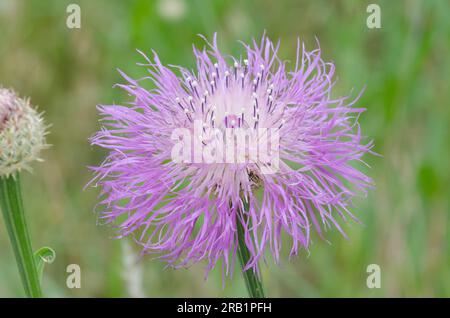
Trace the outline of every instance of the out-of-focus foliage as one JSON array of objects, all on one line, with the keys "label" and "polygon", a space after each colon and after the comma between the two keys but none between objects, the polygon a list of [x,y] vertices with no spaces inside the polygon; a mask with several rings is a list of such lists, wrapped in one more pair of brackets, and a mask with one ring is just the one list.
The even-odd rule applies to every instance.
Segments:
[{"label": "out-of-focus foliage", "polygon": [[[121,81],[116,67],[135,77],[145,76],[145,70],[134,63],[143,61],[136,48],[148,53],[154,48],[165,63],[195,66],[191,51],[192,44],[203,45],[198,33],[211,37],[217,30],[221,49],[239,55],[241,47],[237,40],[249,41],[253,37],[260,37],[264,30],[274,39],[280,38],[282,58],[294,59],[297,36],[313,49],[315,37],[319,38],[325,59],[335,61],[339,78],[335,91],[336,96],[346,94],[353,88],[354,95],[365,86],[365,92],[359,104],[367,108],[360,121],[364,134],[375,139],[375,150],[383,157],[365,157],[372,168],[368,172],[375,180],[377,189],[354,204],[353,210],[364,225],[352,223],[345,226],[349,236],[347,241],[335,231],[327,233],[330,244],[316,237],[310,250],[289,262],[287,244],[285,261],[277,267],[269,258],[267,266],[262,267],[268,296],[450,296],[450,217],[449,190],[450,59],[450,6],[447,0],[421,1],[376,1],[382,8],[382,29],[366,28],[367,5],[373,1],[282,1],[168,0],[164,1],[56,0],[0,0],[0,83],[27,96],[45,112],[46,121],[53,124],[48,140],[53,146],[43,154],[46,162],[34,165],[34,173],[24,175],[24,196],[34,247],[49,245],[57,251],[56,261],[45,268],[44,289],[48,296],[78,297],[103,296],[246,296],[245,286],[238,272],[222,286],[221,269],[216,269],[205,282],[203,275],[204,263],[187,270],[164,269],[164,263],[146,258],[137,264],[133,243],[111,240],[114,231],[97,225],[93,212],[98,191],[91,188],[83,190],[90,177],[86,166],[99,163],[105,153],[90,146],[87,139],[99,126],[95,106],[99,103],[121,103],[127,101],[127,95],[111,86]],[[0,220],[0,296],[24,296],[12,253]],[[81,6],[82,27],[79,31],[66,28],[66,6],[75,2]],[[371,290],[366,287],[366,266],[379,263],[382,271],[382,288]],[[82,289],[66,288],[66,265],[79,264],[82,271]]]}]

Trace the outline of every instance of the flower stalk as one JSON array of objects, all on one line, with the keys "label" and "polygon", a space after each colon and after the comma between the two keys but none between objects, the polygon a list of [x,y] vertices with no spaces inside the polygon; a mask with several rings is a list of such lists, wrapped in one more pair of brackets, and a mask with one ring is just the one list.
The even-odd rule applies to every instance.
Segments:
[{"label": "flower stalk", "polygon": [[0,207],[2,211],[5,224],[16,260],[23,285],[25,290],[26,296],[36,298],[42,296],[40,282],[26,221],[24,211],[20,185],[19,173],[12,175],[0,177]]},{"label": "flower stalk", "polygon": [[[246,245],[244,236],[245,232],[242,224],[238,216],[236,222],[237,226],[238,248],[238,255],[240,262],[243,276],[250,298],[265,298],[264,290],[261,278],[261,275],[256,272],[254,268],[245,269],[246,264],[250,261],[251,255]],[[240,210],[238,214],[240,215],[245,222],[246,219],[244,214]],[[244,201],[244,209],[248,210],[249,205]]]}]

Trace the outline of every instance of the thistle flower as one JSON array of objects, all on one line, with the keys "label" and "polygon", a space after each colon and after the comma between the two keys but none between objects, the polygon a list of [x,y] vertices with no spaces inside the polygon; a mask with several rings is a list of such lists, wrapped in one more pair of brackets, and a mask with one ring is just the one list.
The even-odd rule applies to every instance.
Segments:
[{"label": "thistle flower", "polygon": [[[215,35],[212,44],[201,50],[194,48],[197,70],[191,71],[185,68],[164,66],[155,52],[152,61],[144,55],[150,76],[136,81],[121,72],[127,83],[117,85],[134,98],[129,106],[109,105],[97,106],[104,123],[102,129],[91,138],[91,143],[109,151],[107,158],[99,167],[91,167],[96,174],[92,181],[101,188],[101,219],[118,227],[119,237],[131,235],[143,246],[143,253],[155,253],[173,267],[183,267],[206,259],[208,272],[220,261],[227,276],[232,269],[238,246],[238,229],[242,227],[243,239],[250,255],[244,269],[257,269],[258,262],[269,248],[275,261],[279,261],[283,232],[291,241],[290,255],[295,255],[302,247],[308,249],[311,241],[311,231],[315,230],[321,237],[325,229],[334,227],[345,235],[337,220],[354,217],[349,210],[353,196],[366,192],[372,181],[350,163],[362,160],[362,156],[371,149],[372,143],[363,144],[357,118],[365,109],[352,107],[358,98],[351,100],[347,96],[336,98],[331,97],[335,65],[322,60],[320,48],[308,52],[298,41],[296,61],[294,65],[282,61],[277,55],[279,44],[275,45],[265,36],[249,45],[244,44],[246,56],[238,58],[224,56],[219,50]],[[193,140],[187,142],[207,147],[213,142],[206,130],[225,131],[241,128],[253,131],[262,128],[272,129],[272,133],[279,136],[278,143],[268,137],[263,140],[275,146],[279,159],[277,170],[267,174],[262,170],[272,162],[259,158],[237,163],[173,160],[173,147],[178,141],[172,133],[180,127],[193,133]],[[244,153],[247,160],[252,149],[245,143],[244,148],[234,145],[231,151]],[[149,90],[144,88],[141,83],[149,78],[156,88]],[[195,126],[197,121],[202,124],[199,137]],[[190,158],[195,157],[195,148],[187,153]],[[261,139],[257,138],[257,148],[262,147]]]},{"label": "thistle flower", "polygon": [[29,165],[31,161],[39,160],[39,154],[41,150],[47,147],[45,140],[46,131],[46,127],[40,114],[30,106],[29,100],[18,97],[16,93],[11,90],[0,88],[0,176],[8,176],[23,169],[30,170]]},{"label": "thistle flower", "polygon": [[28,297],[41,297],[40,277],[44,263],[52,263],[55,253],[51,248],[45,247],[33,252],[27,226],[22,198],[20,182],[20,173],[22,169],[29,170],[29,163],[35,160],[40,160],[38,156],[40,151],[47,146],[45,142],[46,127],[40,114],[30,106],[29,100],[21,99],[15,92],[0,87],[0,208],[15,257],[25,292]]}]

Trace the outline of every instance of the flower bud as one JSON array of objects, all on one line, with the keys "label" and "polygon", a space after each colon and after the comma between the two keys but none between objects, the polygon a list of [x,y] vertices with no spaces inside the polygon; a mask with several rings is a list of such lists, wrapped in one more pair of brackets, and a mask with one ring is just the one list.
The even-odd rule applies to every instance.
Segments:
[{"label": "flower bud", "polygon": [[14,91],[0,87],[0,177],[11,175],[23,169],[29,170],[29,163],[35,160],[40,160],[38,156],[41,150],[47,147],[45,140],[46,130],[46,126],[41,115],[34,109],[30,105],[29,100],[20,98]]}]

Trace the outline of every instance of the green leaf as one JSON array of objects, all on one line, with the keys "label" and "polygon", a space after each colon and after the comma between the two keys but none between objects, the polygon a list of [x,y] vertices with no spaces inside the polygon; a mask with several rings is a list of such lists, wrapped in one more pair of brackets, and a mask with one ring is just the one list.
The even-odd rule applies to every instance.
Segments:
[{"label": "green leaf", "polygon": [[56,257],[56,253],[52,248],[48,247],[42,247],[34,253],[34,256],[36,264],[39,280],[42,283],[43,272],[45,264],[49,264],[53,263]]}]

